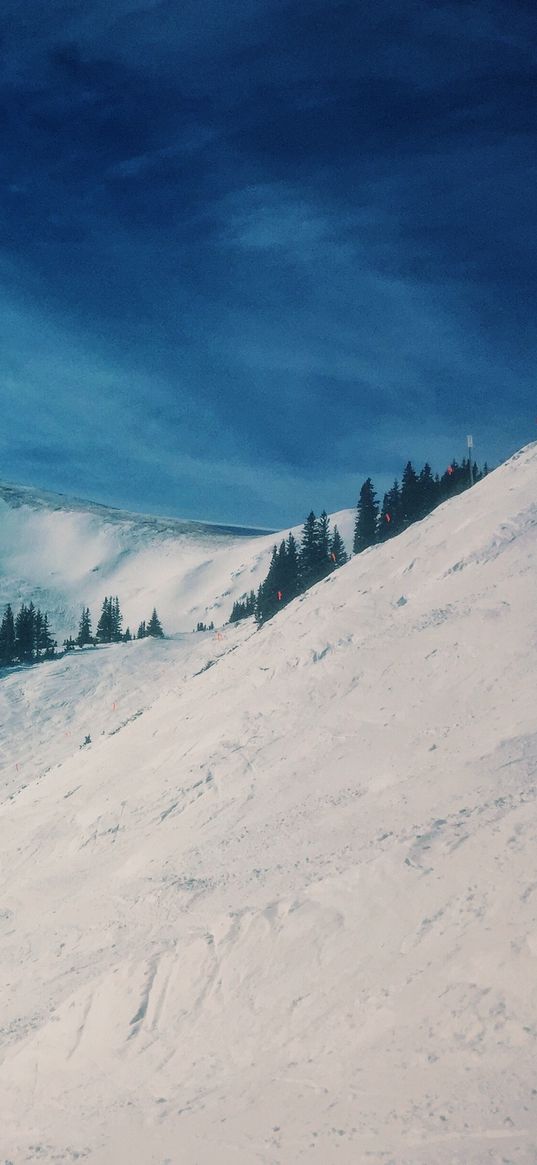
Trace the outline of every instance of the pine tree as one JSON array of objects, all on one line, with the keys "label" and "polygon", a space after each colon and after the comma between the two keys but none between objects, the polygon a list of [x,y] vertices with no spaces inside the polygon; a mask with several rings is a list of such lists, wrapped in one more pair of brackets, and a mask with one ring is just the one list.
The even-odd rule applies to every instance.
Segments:
[{"label": "pine tree", "polygon": [[442,476],[440,486],[441,500],[445,500],[463,491],[469,484],[469,469],[467,461],[463,461],[462,465],[458,463],[454,458]]},{"label": "pine tree", "polygon": [[[245,594],[238,600],[234,602],[229,622],[236,622],[250,616],[255,613],[256,603],[256,597],[255,593],[252,589],[249,594]],[[210,625],[209,630],[214,629],[214,625]]]},{"label": "pine tree", "polygon": [[283,594],[278,576],[281,563],[281,554],[279,560],[278,548],[274,545],[268,573],[258,592],[256,603],[256,619],[258,623],[264,622],[275,614],[282,600]]},{"label": "pine tree", "polygon": [[403,472],[402,483],[400,497],[400,515],[401,525],[405,527],[411,524],[420,517],[420,502],[418,478],[411,461],[408,461]]},{"label": "pine tree", "polygon": [[12,609],[10,604],[7,604],[0,627],[0,667],[6,667],[11,666],[15,659],[16,650],[15,645],[15,623]]},{"label": "pine tree", "polygon": [[54,649],[56,645],[49,628],[48,614],[44,612],[44,615],[38,607],[35,617],[35,657],[37,661],[43,657],[49,660],[54,654]]},{"label": "pine tree", "polygon": [[110,600],[111,632],[111,641],[116,643],[121,641],[122,637],[122,627],[123,617],[120,610],[120,606],[117,594],[114,599]]},{"label": "pine tree", "polygon": [[277,551],[276,564],[276,571],[274,579],[274,584],[280,596],[279,603],[287,601],[287,562],[286,541],[282,540]]},{"label": "pine tree", "polygon": [[49,659],[53,657],[57,644],[50,630],[49,623],[48,614],[45,612],[42,623],[40,639],[40,649],[43,651],[45,659]]},{"label": "pine tree", "polygon": [[150,619],[147,625],[146,632],[147,636],[158,638],[164,638],[164,632],[157,614],[156,608],[154,608]]},{"label": "pine tree", "polygon": [[[147,635],[146,624],[143,620],[139,625],[136,636],[138,640],[145,638]],[[200,625],[198,624],[197,630],[200,630]]]},{"label": "pine tree", "polygon": [[299,552],[296,540],[291,531],[287,537],[286,550],[286,576],[285,585],[287,600],[290,601],[298,595],[299,591]]},{"label": "pine tree", "polygon": [[132,641],[132,635],[129,627],[127,626],[126,630],[123,636],[123,640],[124,642],[128,642]]},{"label": "pine tree", "polygon": [[343,541],[339,532],[337,525],[335,525],[334,530],[330,544],[330,557],[333,569],[335,569],[345,564],[348,560],[348,558]]},{"label": "pine tree", "polygon": [[36,614],[33,601],[27,607],[24,603],[17,614],[15,621],[15,648],[16,656],[21,662],[25,663],[32,662],[35,656],[35,636]]},{"label": "pine tree", "polygon": [[299,555],[299,590],[304,591],[327,575],[330,571],[330,554],[329,550],[330,530],[330,519],[324,510],[318,519],[312,510],[305,521],[302,533]]},{"label": "pine tree", "polygon": [[401,514],[400,493],[399,482],[395,480],[392,487],[384,496],[378,522],[378,540],[383,541],[391,537],[400,532],[401,528]]},{"label": "pine tree", "polygon": [[432,470],[428,462],[426,462],[419,474],[418,484],[419,502],[419,507],[418,511],[419,517],[423,517],[430,513],[440,499],[438,483],[438,479],[433,478]]},{"label": "pine tree", "polygon": [[80,620],[78,633],[76,642],[80,648],[92,643],[91,615],[88,607],[83,607],[82,614]]},{"label": "pine tree", "polygon": [[320,517],[317,521],[316,526],[317,558],[317,580],[321,579],[330,573],[332,565],[330,557],[330,520],[324,509]]},{"label": "pine tree", "polygon": [[353,551],[356,555],[374,544],[377,538],[377,525],[379,508],[372,480],[368,477],[361,487],[358,503],[354,535]]},{"label": "pine tree", "polygon": [[122,623],[123,617],[120,610],[120,606],[118,596],[113,597],[105,597],[102,606],[101,615],[97,627],[96,637],[99,643],[119,643],[122,639]]},{"label": "pine tree", "polygon": [[41,610],[37,608],[35,616],[34,637],[34,643],[35,659],[40,660],[40,646],[42,633],[43,617]]},{"label": "pine tree", "polygon": [[99,643],[110,643],[112,635],[112,598],[105,597],[102,606],[101,613],[96,632],[96,638]]},{"label": "pine tree", "polygon": [[317,519],[315,513],[311,511],[304,524],[302,532],[299,555],[299,574],[300,590],[305,590],[316,581],[318,563],[317,550]]}]

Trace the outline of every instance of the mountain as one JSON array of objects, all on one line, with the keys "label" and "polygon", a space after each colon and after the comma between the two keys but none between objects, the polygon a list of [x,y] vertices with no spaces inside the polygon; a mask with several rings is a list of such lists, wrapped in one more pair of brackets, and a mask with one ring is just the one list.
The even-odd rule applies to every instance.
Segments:
[{"label": "mountain", "polygon": [[[256,589],[267,571],[275,535],[267,531],[135,514],[21,486],[0,485],[0,604],[34,601],[50,614],[52,625],[60,644],[67,635],[76,635],[82,605],[89,605],[96,622],[104,595],[119,594],[125,625],[135,629],[142,619],[147,619],[156,604],[167,633],[190,631],[200,621],[221,624],[228,620],[234,600],[252,588]],[[337,515],[352,542],[353,510]]]},{"label": "mountain", "polygon": [[0,809],[0,947],[2,1154],[12,1164],[85,1161],[90,1165],[337,1165],[529,1165],[537,1160],[535,1065],[537,1053],[537,733],[535,719],[537,616],[537,448],[534,443],[480,483],[386,544],[368,550],[280,612],[259,631],[248,621],[217,633],[102,648],[7,675],[0,683],[0,751],[4,792]]}]

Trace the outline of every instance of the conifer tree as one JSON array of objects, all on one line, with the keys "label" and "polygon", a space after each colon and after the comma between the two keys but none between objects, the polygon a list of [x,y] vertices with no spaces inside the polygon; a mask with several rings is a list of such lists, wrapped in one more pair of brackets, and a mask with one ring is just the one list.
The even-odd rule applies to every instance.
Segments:
[{"label": "conifer tree", "polygon": [[15,642],[15,623],[12,609],[10,604],[7,604],[0,627],[0,666],[5,667],[11,666],[14,662],[16,653]]},{"label": "conifer tree", "polygon": [[80,648],[92,643],[91,617],[89,607],[84,607],[82,611],[76,643]]},{"label": "conifer tree", "polygon": [[302,531],[299,555],[299,577],[301,590],[307,589],[316,580],[317,566],[317,519],[315,514],[312,510],[306,520]]},{"label": "conifer tree", "polygon": [[330,520],[324,509],[316,523],[317,565],[317,581],[327,576],[330,572],[332,564],[330,557]]},{"label": "conifer tree", "polygon": [[35,632],[36,614],[33,602],[27,606],[23,603],[17,615],[15,621],[15,636],[16,640],[15,647],[16,657],[22,662],[31,662],[35,654]]},{"label": "conifer tree", "polygon": [[463,461],[462,465],[454,458],[445,471],[440,480],[440,500],[445,500],[459,493],[469,485],[469,470],[467,461]]},{"label": "conifer tree", "polygon": [[96,635],[98,642],[103,643],[120,642],[122,638],[122,615],[120,609],[118,596],[113,597],[105,597],[102,606],[101,615],[97,627]]},{"label": "conifer tree", "polygon": [[123,641],[126,642],[130,642],[133,638],[129,627],[127,626],[126,630],[123,636]]},{"label": "conifer tree", "polygon": [[290,532],[287,539],[286,548],[286,574],[285,585],[287,600],[290,601],[298,595],[299,591],[299,553],[297,543],[294,535]]},{"label": "conifer tree", "polygon": [[36,661],[40,660],[41,650],[41,644],[43,624],[43,616],[41,610],[38,608],[35,615],[34,636],[34,652]]},{"label": "conifer tree", "polygon": [[354,535],[353,551],[356,555],[374,544],[377,537],[377,525],[379,508],[372,480],[368,477],[361,487],[358,503]]},{"label": "conifer tree", "polygon": [[40,650],[43,652],[45,660],[53,657],[55,649],[57,645],[50,630],[48,614],[45,612],[43,616],[40,634],[39,643]]},{"label": "conifer tree", "polygon": [[418,484],[419,500],[419,504],[418,513],[419,517],[423,517],[432,511],[440,499],[440,495],[438,485],[438,479],[433,478],[431,467],[427,461],[419,474]]},{"label": "conifer tree", "polygon": [[410,460],[408,461],[403,472],[402,483],[400,497],[400,518],[401,526],[405,527],[411,524],[420,517],[420,503],[418,477]]},{"label": "conifer tree", "polygon": [[112,615],[111,611],[112,605],[112,598],[105,597],[103,601],[101,612],[96,632],[96,638],[99,643],[110,643],[112,631]]},{"label": "conifer tree", "polygon": [[157,614],[156,608],[154,608],[150,619],[147,625],[146,632],[147,636],[158,638],[164,638],[164,634],[163,629]]},{"label": "conifer tree", "polygon": [[123,617],[120,610],[120,606],[118,597],[116,594],[115,598],[110,600],[111,638],[111,642],[120,642],[122,638],[122,627]]},{"label": "conifer tree", "polygon": [[282,597],[279,601],[281,602],[287,599],[286,593],[287,575],[287,565],[286,542],[282,540],[277,550],[276,563],[276,569],[274,583]]},{"label": "conifer tree", "polygon": [[401,528],[400,505],[400,490],[398,482],[396,478],[391,488],[384,496],[381,510],[379,515],[378,528],[378,540],[383,541],[391,537],[400,532]]},{"label": "conifer tree", "polygon": [[278,577],[281,564],[281,558],[278,553],[278,548],[274,545],[268,573],[258,592],[256,603],[256,619],[260,624],[274,615],[282,600],[280,596],[283,595]]},{"label": "conifer tree", "polygon": [[345,564],[348,560],[348,558],[343,541],[339,532],[337,525],[335,525],[333,534],[330,543],[330,557],[333,569],[335,569]]},{"label": "conifer tree", "polygon": [[[143,620],[139,625],[136,636],[138,640],[145,638],[147,635],[146,624]],[[199,624],[198,624],[197,630],[201,629]]]}]

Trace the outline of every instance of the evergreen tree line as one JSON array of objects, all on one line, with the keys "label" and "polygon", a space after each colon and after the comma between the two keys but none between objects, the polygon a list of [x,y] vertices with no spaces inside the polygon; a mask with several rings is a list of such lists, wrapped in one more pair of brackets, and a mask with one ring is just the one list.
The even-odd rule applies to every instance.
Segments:
[{"label": "evergreen tree line", "polygon": [[[44,613],[32,603],[22,605],[16,616],[10,603],[6,606],[0,625],[0,667],[8,667],[20,664],[29,664],[52,658],[56,655],[57,643],[50,629],[48,613]],[[122,632],[123,619],[118,597],[107,597],[103,601],[95,636],[93,635],[90,609],[84,606],[80,619],[77,637],[64,640],[63,647],[65,651],[90,645],[124,642],[134,639],[129,628]],[[155,607],[149,620],[140,624],[135,638],[141,639],[146,637],[163,638],[164,632]]]},{"label": "evergreen tree line", "polygon": [[256,605],[256,595],[254,590],[251,590],[249,595],[245,595],[243,599],[234,602],[229,621],[232,622],[238,621],[255,613]]},{"label": "evergreen tree line", "polygon": [[148,622],[142,620],[134,637],[128,626],[123,633],[123,618],[118,597],[106,596],[102,604],[101,611],[94,638],[92,631],[91,613],[88,607],[83,608],[76,640],[71,638],[64,642],[64,647],[68,650],[89,645],[129,642],[134,638],[141,639],[148,637],[163,638],[164,632],[155,607]]},{"label": "evergreen tree line", "polygon": [[416,471],[411,461],[408,461],[403,472],[401,483],[396,479],[390,489],[384,494],[382,504],[378,502],[376,492],[371,478],[367,478],[361,488],[358,502],[354,534],[353,553],[357,554],[371,546],[396,535],[413,523],[422,519],[441,503],[462,492],[488,474],[486,462],[481,471],[475,462],[471,466],[468,458],[459,463],[454,459],[441,477],[437,474],[433,475],[430,465],[426,463],[420,471]]},{"label": "evergreen tree line", "polygon": [[19,664],[31,663],[52,658],[57,645],[50,630],[48,616],[30,602],[29,606],[23,603],[15,616],[11,604],[7,604],[0,626],[0,667],[7,667]]},{"label": "evergreen tree line", "polygon": [[234,604],[230,621],[235,622],[254,613],[258,625],[263,623],[293,599],[347,561],[347,555],[337,525],[331,533],[329,516],[324,511],[318,518],[312,510],[305,521],[299,545],[292,532],[278,545],[274,546],[268,574],[256,593],[252,591]]},{"label": "evergreen tree line", "polygon": [[[427,462],[418,474],[410,461],[406,464],[400,484],[396,479],[379,504],[372,480],[368,477],[361,487],[357,508],[352,552],[356,555],[371,546],[396,535],[413,523],[423,518],[442,502],[463,491],[488,474],[487,464],[480,470],[475,462],[464,459],[460,464],[454,459],[441,477],[433,472]],[[229,622],[234,622],[254,614],[258,624],[263,623],[294,598],[318,582],[347,561],[345,546],[337,528],[330,534],[330,520],[325,511],[318,518],[312,510],[305,522],[299,545],[291,533],[279,546],[274,546],[268,574],[256,594],[252,591],[234,603]]]}]

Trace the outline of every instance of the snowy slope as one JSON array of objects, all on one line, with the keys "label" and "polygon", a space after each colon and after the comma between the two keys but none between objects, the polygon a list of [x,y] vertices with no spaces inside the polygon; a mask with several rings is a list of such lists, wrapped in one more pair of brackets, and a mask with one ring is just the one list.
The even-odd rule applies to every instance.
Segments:
[{"label": "snowy slope", "polygon": [[[89,605],[96,620],[105,594],[119,594],[126,625],[136,628],[142,619],[148,619],[155,604],[168,633],[191,631],[199,620],[222,625],[229,617],[233,602],[246,591],[257,588],[267,571],[272,547],[278,535],[237,527],[229,527],[133,514],[24,487],[0,485],[0,604],[32,600],[50,613],[53,628],[60,644],[68,634],[76,634],[82,605]],[[351,509],[335,516],[343,536],[351,543],[354,514]]]},{"label": "snowy slope", "polygon": [[537,446],[533,444],[479,484],[391,542],[361,555],[255,632],[250,622],[210,635],[109,648],[12,675],[0,683],[0,722],[11,724],[1,743],[5,793],[0,813],[1,1152],[13,1164],[83,1160],[93,1165],[282,1165],[316,1161],[326,1165],[534,1165],[537,1158],[537,729],[535,717],[537,621]]}]

